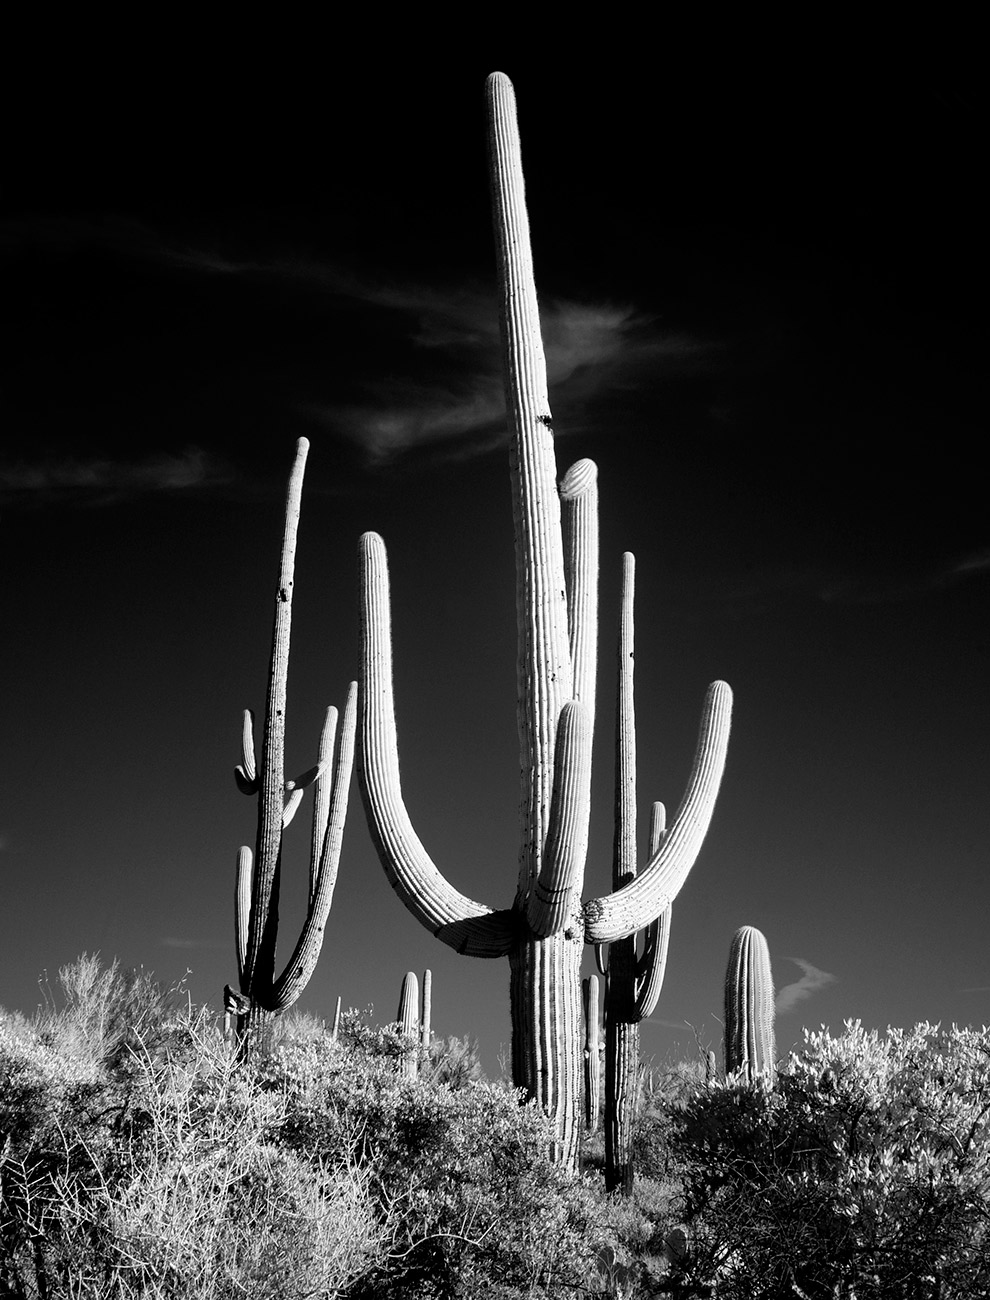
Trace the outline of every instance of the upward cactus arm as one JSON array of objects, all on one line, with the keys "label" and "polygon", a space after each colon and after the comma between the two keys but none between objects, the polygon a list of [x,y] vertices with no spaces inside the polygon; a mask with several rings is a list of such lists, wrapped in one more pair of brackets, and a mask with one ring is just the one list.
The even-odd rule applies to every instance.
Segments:
[{"label": "upward cactus arm", "polygon": [[359,757],[359,779],[371,834],[388,879],[408,909],[425,927],[458,951],[481,957],[504,956],[512,947],[515,927],[510,912],[495,912],[458,892],[441,874],[415,832],[402,798],[394,707],[388,573],[384,543],[376,533],[366,533],[361,540],[361,739]]},{"label": "upward cactus arm", "polygon": [[247,992],[247,946],[250,921],[253,857],[252,850],[247,846],[242,846],[238,851],[237,860],[235,896],[235,944],[237,956],[239,980],[243,994]]},{"label": "upward cactus arm", "polygon": [[[335,752],[338,712],[333,705],[327,709],[322,730],[318,755],[321,777],[317,783],[314,795],[310,858],[309,902],[312,906],[322,862],[324,841],[326,837],[335,778],[328,782],[322,776],[332,764]],[[348,706],[352,702],[349,693]],[[350,691],[355,689],[353,682]]]},{"label": "upward cactus arm", "polygon": [[[316,860],[315,883],[304,923],[293,954],[273,988],[272,1009],[283,1010],[292,1005],[306,986],[318,961],[336,884],[354,755],[356,727],[356,682],[351,684],[337,743],[326,761],[332,764],[329,782],[326,775],[320,778],[314,801],[314,829],[312,850]],[[337,709],[329,709],[321,744],[321,756],[327,741],[333,746]],[[329,793],[322,792],[323,785],[329,785]]]},{"label": "upward cactus arm", "polygon": [[582,703],[573,700],[563,707],[558,727],[555,757],[555,772],[547,841],[540,874],[528,901],[527,920],[536,937],[544,938],[562,929],[574,913],[576,898],[580,895],[588,843],[592,757],[592,725],[588,711]]},{"label": "upward cactus arm", "polygon": [[[637,963],[634,1014],[637,1020],[647,1019],[656,1008],[664,981],[673,905],[668,905],[662,914],[646,928],[644,950]],[[661,847],[666,834],[665,805],[658,801],[653,804],[651,811],[650,834],[650,856],[655,855]]]},{"label": "upward cactus arm", "polygon": [[598,580],[599,558],[597,465],[589,459],[582,459],[570,467],[560,484],[565,573],[567,585],[570,648],[573,673],[573,694],[587,709],[593,728],[595,715],[598,620]]},{"label": "upward cactus arm", "polygon": [[659,850],[633,882],[605,897],[589,901],[585,906],[586,941],[597,944],[612,942],[644,927],[663,912],[676,897],[694,863],[710,823],[724,768],[731,720],[732,693],[726,682],[715,682],[708,689],[694,762],[689,782],[673,825]]}]

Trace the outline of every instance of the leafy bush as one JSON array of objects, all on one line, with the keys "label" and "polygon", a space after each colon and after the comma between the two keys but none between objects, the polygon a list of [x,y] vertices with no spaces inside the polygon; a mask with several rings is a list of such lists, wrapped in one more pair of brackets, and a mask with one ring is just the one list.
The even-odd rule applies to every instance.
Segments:
[{"label": "leafy bush", "polygon": [[855,1021],[842,1036],[806,1032],[805,1049],[780,1067],[773,1086],[713,1083],[673,1115],[672,1151],[683,1162],[684,1214],[690,1226],[691,1251],[680,1275],[681,1294],[726,1297],[871,1297],[961,1298],[990,1293],[990,1032],[922,1025],[911,1031],[867,1032]]}]

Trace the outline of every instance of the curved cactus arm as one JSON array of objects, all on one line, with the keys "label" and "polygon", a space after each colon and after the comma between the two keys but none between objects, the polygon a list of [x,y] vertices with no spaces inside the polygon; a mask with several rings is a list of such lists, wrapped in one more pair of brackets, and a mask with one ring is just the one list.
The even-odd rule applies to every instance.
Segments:
[{"label": "curved cactus arm", "polygon": [[588,710],[580,701],[570,701],[562,709],[557,729],[554,782],[552,792],[548,835],[539,877],[527,903],[527,920],[535,936],[544,938],[561,930],[574,913],[576,892],[579,898],[588,844],[592,755],[592,725]]},{"label": "curved cactus arm", "polygon": [[593,729],[595,716],[598,621],[598,579],[599,563],[597,466],[590,459],[581,459],[569,468],[560,485],[565,575],[567,584],[569,640],[573,674],[573,694],[588,709]]},{"label": "curved cactus arm", "polygon": [[[646,928],[643,954],[637,961],[634,1014],[637,1020],[647,1019],[656,1008],[662,990],[668,951],[672,910],[672,905],[668,905],[664,912]],[[661,847],[666,833],[664,803],[657,801],[652,805],[650,828],[650,856],[655,855]]]},{"label": "curved cactus arm", "polygon": [[304,789],[300,788],[295,788],[290,792],[287,800],[285,801],[282,814],[281,825],[283,831],[291,823],[301,804],[304,794]]},{"label": "curved cactus arm", "polygon": [[259,815],[246,968],[249,980],[253,980],[262,946],[266,951],[264,978],[270,978],[277,932],[277,907],[272,904],[281,844],[284,810],[284,735],[295,555],[304,475],[309,446],[308,439],[299,438],[287,490],[278,586],[276,600],[261,757]]},{"label": "curved cactus arm", "polygon": [[607,979],[608,975],[608,944],[595,944],[594,947],[596,967],[599,973],[603,978]]},{"label": "curved cactus arm", "polygon": [[724,768],[731,721],[732,692],[725,682],[715,682],[708,688],[693,766],[686,790],[673,825],[660,849],[633,882],[609,895],[585,903],[586,941],[593,943],[613,942],[643,928],[663,912],[676,897],[695,861],[710,823]]},{"label": "curved cactus arm", "polygon": [[636,983],[634,1015],[637,1020],[643,1020],[652,1015],[658,1003],[664,980],[669,941],[672,906],[668,905],[664,913],[647,927],[644,953],[642,960],[642,973]]},{"label": "curved cactus arm", "polygon": [[358,769],[360,785],[372,838],[389,881],[407,907],[426,928],[458,951],[481,957],[505,956],[510,950],[515,936],[515,923],[510,911],[496,912],[468,898],[451,886],[435,865],[413,828],[402,798],[394,707],[387,557],[383,541],[376,533],[366,533],[361,539],[361,738]]},{"label": "curved cactus arm", "polygon": [[309,892],[309,903],[311,907],[316,888],[330,813],[331,797],[334,780],[328,781],[324,779],[327,770],[333,762],[338,718],[337,708],[331,705],[326,712],[319,745],[318,758],[322,773],[314,792],[310,855]]},{"label": "curved cactus arm", "polygon": [[254,715],[252,710],[244,709],[242,717],[242,763],[235,768],[235,778],[238,788],[243,794],[250,795],[257,793],[259,786],[257,778],[254,743]]},{"label": "curved cactus arm", "polygon": [[[292,956],[273,987],[273,1008],[281,1012],[294,1003],[308,983],[320,955],[327,921],[331,908],[338,870],[355,747],[357,686],[352,681],[332,760],[329,805],[317,867],[315,885],[305,920]],[[323,740],[328,729],[325,725]]]},{"label": "curved cactus arm", "polygon": [[774,994],[769,951],[766,939],[757,928],[745,926],[738,930],[731,944],[725,984],[724,1060],[726,1077],[741,1070],[747,1082],[753,1083],[758,1075],[769,1076],[773,1069],[775,1058],[774,1011]]},{"label": "curved cactus arm", "polygon": [[253,857],[250,847],[242,846],[238,851],[237,857],[235,895],[235,943],[238,967],[238,974],[242,992],[246,992],[246,965],[247,941],[250,921]]}]

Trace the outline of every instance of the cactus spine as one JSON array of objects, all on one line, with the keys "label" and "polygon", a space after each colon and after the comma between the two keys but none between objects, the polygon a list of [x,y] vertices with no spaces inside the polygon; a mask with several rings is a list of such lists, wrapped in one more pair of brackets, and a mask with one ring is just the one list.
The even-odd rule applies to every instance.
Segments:
[{"label": "cactus spine", "polygon": [[746,925],[738,930],[731,944],[725,983],[725,1013],[724,1052],[726,1077],[740,1072],[747,1083],[753,1083],[757,1077],[771,1078],[775,1060],[774,1009],[774,993],[768,945],[762,932]]},{"label": "cactus spine", "polygon": [[[238,1014],[238,1035],[242,1040],[294,1003],[308,983],[319,956],[336,882],[356,735],[356,683],[351,683],[339,735],[337,709],[327,709],[316,765],[294,779],[286,779],[284,771],[284,736],[295,554],[308,440],[299,438],[287,492],[262,743],[260,769],[256,766],[252,712],[244,712],[242,735],[242,763],[234,772],[241,793],[259,796],[256,853],[244,845],[237,854],[235,925],[240,994],[227,989],[226,1010]],[[275,975],[282,834],[295,815],[307,785],[315,788],[312,827],[307,915],[291,957],[280,975]]]},{"label": "cactus spine", "polygon": [[593,975],[583,980],[582,986],[585,1029],[584,1063],[585,1091],[585,1130],[591,1134],[597,1129],[600,1115],[601,1070],[601,1047],[599,1014],[600,994],[598,977]]},{"label": "cactus spine", "polygon": [[[642,952],[637,955],[637,935],[631,935],[609,946],[607,958],[599,951],[599,963],[607,976],[605,1005],[605,1189],[631,1193],[633,1181],[632,1145],[639,1089],[639,1023],[655,1010],[664,978],[670,927],[671,905],[642,931]],[[636,742],[634,698],[634,619],[635,561],[631,553],[623,555],[617,682],[613,886],[619,890],[637,876],[636,816],[637,812]],[[650,855],[660,850],[665,834],[665,807],[657,801],[651,809]]]},{"label": "cactus spine", "polygon": [[369,532],[361,541],[362,617],[362,711],[359,774],[370,830],[389,880],[411,912],[436,936],[462,953],[482,957],[509,956],[513,1080],[542,1105],[555,1122],[555,1158],[575,1168],[580,1130],[582,1062],[580,963],[583,943],[612,943],[643,928],[663,913],[686,879],[709,825],[724,764],[732,696],[724,682],[709,687],[692,775],[672,830],[636,881],[613,893],[581,904],[588,831],[597,625],[597,472],[592,462],[580,461],[565,475],[558,494],[544,359],[532,266],[513,90],[508,78],[496,72],[488,80],[489,134],[494,224],[497,248],[515,530],[518,628],[517,704],[521,778],[521,841],[518,882],[513,906],[496,911],[463,895],[443,877],[412,827],[402,799],[393,697],[387,560],[381,537]]}]

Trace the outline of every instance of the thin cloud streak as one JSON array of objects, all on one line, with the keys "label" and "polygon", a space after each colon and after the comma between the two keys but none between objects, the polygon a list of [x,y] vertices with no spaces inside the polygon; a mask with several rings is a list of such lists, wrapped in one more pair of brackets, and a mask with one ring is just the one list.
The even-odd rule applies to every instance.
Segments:
[{"label": "thin cloud streak", "polygon": [[778,1015],[787,1014],[797,1005],[828,985],[838,981],[836,976],[817,968],[810,963],[800,958],[789,958],[805,972],[800,979],[779,989],[776,995],[775,1010]]},{"label": "thin cloud streak", "polygon": [[0,500],[36,505],[58,500],[82,501],[89,505],[102,506],[150,493],[192,490],[230,481],[230,472],[199,448],[191,447],[179,454],[156,453],[138,461],[127,462],[105,458],[82,459],[69,456],[33,464],[22,462],[0,466]]}]

